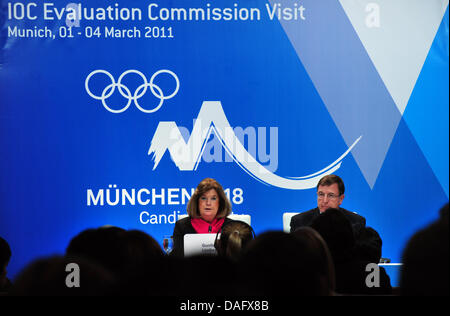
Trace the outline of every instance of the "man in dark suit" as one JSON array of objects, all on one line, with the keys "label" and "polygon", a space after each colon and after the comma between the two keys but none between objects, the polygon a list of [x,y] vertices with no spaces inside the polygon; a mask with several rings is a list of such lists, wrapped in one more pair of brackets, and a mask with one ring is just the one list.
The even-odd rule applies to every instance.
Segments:
[{"label": "man in dark suit", "polygon": [[336,175],[328,175],[321,178],[317,186],[317,203],[318,207],[308,211],[299,214],[292,217],[290,225],[292,232],[301,227],[306,226],[310,226],[314,219],[330,208],[335,208],[340,209],[350,222],[352,226],[355,236],[359,235],[361,231],[365,226],[366,222],[365,218],[353,212],[347,210],[340,207],[344,199],[345,186],[341,178]]}]

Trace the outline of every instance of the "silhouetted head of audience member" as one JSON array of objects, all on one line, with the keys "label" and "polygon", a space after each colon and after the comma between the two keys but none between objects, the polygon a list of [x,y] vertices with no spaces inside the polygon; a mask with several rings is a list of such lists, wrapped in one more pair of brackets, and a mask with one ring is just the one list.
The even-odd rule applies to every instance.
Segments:
[{"label": "silhouetted head of audience member", "polygon": [[338,209],[333,209],[331,208],[320,214],[312,223],[311,227],[319,233],[325,241],[329,249],[333,259],[334,264],[341,263],[351,259],[354,253],[355,245],[355,239],[351,224],[344,214]]},{"label": "silhouetted head of audience member", "polygon": [[360,260],[368,261],[374,263],[379,263],[381,258],[382,252],[382,240],[380,236],[376,230],[370,227],[363,227],[361,231],[356,243],[356,251],[358,256]]},{"label": "silhouetted head of audience member", "polygon": [[[333,261],[335,270],[336,292],[342,294],[371,295],[369,294],[381,295],[390,294],[392,290],[389,277],[384,269],[380,267],[379,278],[380,281],[379,286],[368,286],[367,280],[368,274],[366,271],[369,263],[378,263],[380,255],[376,246],[375,247],[368,241],[369,246],[364,248],[368,253],[358,254],[355,238],[350,222],[346,217],[343,212],[338,209],[328,209],[316,218],[311,225],[324,239],[330,251]],[[368,237],[375,231],[368,229]],[[370,259],[364,257],[370,257]]]},{"label": "silhouetted head of audience member", "polygon": [[121,228],[109,226],[95,229],[88,229],[75,236],[70,242],[66,251],[66,255],[81,256],[101,265],[113,274],[117,279],[124,294],[128,295],[149,293],[161,284],[162,280],[157,273],[152,275],[149,271],[160,271],[163,264],[163,259],[164,253],[156,240],[146,233],[138,230],[131,230],[127,231]]},{"label": "silhouetted head of audience member", "polygon": [[242,281],[240,286],[243,290],[245,295],[290,295],[301,296],[308,295],[312,296],[317,295],[329,295],[329,284],[323,281],[323,272],[317,262],[319,260],[317,255],[307,242],[303,239],[280,231],[272,231],[263,233],[254,239],[246,248],[243,252],[240,263],[240,278]]},{"label": "silhouetted head of audience member", "polygon": [[7,291],[10,285],[10,283],[8,279],[7,278],[7,267],[9,263],[12,254],[11,251],[10,247],[6,240],[1,237],[0,238],[0,292]]},{"label": "silhouetted head of audience member", "polygon": [[127,277],[125,286],[127,295],[155,295],[162,289],[165,276],[164,269],[165,269],[164,254],[163,250],[155,239],[146,233],[138,230],[130,230],[125,232],[124,239],[126,246],[128,259],[126,265],[124,265],[127,270]]},{"label": "silhouetted head of audience member", "polygon": [[182,258],[169,256],[166,257],[168,269],[163,269],[169,273],[165,277],[165,282],[171,285],[169,288],[165,288],[165,295],[176,296],[189,296],[193,297],[198,296],[202,297],[209,296],[223,296],[238,295],[239,289],[234,282],[236,278],[236,263],[225,257],[208,254],[203,255],[195,255]]},{"label": "silhouetted head of audience member", "polygon": [[439,221],[442,221],[447,223],[448,225],[449,219],[449,205],[448,203],[442,207],[439,212],[439,217],[440,215]]},{"label": "silhouetted head of audience member", "polygon": [[319,272],[322,286],[324,289],[328,288],[328,295],[333,295],[335,288],[335,273],[332,258],[326,243],[317,231],[309,227],[302,227],[291,233],[303,244],[310,254],[310,260],[314,260],[314,265],[318,272]]},{"label": "silhouetted head of audience member", "polygon": [[246,247],[248,243],[254,239],[254,233],[252,227],[246,223],[241,221],[232,221],[222,227],[220,234],[220,238],[216,240],[215,247],[217,251],[219,256],[225,256],[232,260],[238,260],[242,250]]},{"label": "silhouetted head of audience member", "polygon": [[128,274],[128,268],[127,263],[129,262],[127,244],[126,246],[125,237],[126,230],[118,227],[109,226],[95,229],[88,229],[83,231],[72,239],[69,244],[66,251],[66,255],[73,256],[79,256],[84,257],[101,265],[118,277]]},{"label": "silhouetted head of audience member", "polygon": [[439,219],[425,228],[415,233],[405,247],[402,257],[403,266],[401,271],[400,284],[401,294],[411,296],[449,296],[449,232],[448,209],[448,204],[441,209]]},{"label": "silhouetted head of audience member", "polygon": [[160,258],[164,256],[164,252],[158,242],[152,237],[146,233],[142,231],[136,230],[130,230],[125,232],[124,236],[126,245],[127,245],[129,257],[135,267],[141,268],[146,265],[151,263],[155,258]]},{"label": "silhouetted head of audience member", "polygon": [[14,281],[11,295],[16,296],[96,296],[111,295],[115,294],[116,285],[114,276],[108,271],[101,266],[94,263],[84,258],[56,256],[37,260],[28,265],[17,277]]}]

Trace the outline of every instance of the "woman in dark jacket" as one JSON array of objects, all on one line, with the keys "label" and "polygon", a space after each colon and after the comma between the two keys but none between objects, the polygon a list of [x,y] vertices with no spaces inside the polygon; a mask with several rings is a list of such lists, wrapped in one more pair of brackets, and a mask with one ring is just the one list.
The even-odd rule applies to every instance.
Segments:
[{"label": "woman in dark jacket", "polygon": [[205,233],[218,233],[224,224],[231,222],[232,220],[226,217],[231,213],[231,204],[222,187],[215,179],[207,178],[200,182],[188,203],[187,208],[187,212],[189,216],[176,222],[173,234],[173,249],[170,255],[183,256],[184,252],[184,243],[183,239],[185,234]]}]

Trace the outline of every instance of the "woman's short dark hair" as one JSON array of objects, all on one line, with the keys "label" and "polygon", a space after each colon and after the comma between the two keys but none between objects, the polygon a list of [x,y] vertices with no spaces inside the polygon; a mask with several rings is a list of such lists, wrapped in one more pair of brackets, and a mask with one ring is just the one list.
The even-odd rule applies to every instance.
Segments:
[{"label": "woman's short dark hair", "polygon": [[204,178],[198,185],[194,193],[191,197],[188,203],[187,207],[187,211],[188,215],[192,218],[200,218],[200,213],[198,207],[198,202],[199,198],[209,190],[213,189],[217,192],[219,199],[219,208],[217,213],[216,218],[223,218],[228,216],[231,212],[231,204],[224,191],[221,185],[215,180],[211,178]]}]

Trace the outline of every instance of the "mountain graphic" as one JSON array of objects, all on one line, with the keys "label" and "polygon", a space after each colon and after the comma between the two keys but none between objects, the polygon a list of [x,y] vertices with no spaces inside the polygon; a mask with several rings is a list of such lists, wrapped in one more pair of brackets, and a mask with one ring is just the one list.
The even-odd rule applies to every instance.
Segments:
[{"label": "mountain graphic", "polygon": [[285,177],[279,176],[271,172],[257,161],[244,147],[236,136],[228,121],[220,101],[204,101],[202,105],[191,134],[187,142],[183,137],[180,130],[175,122],[160,122],[151,141],[151,143],[148,153],[154,162],[153,170],[155,170],[167,150],[175,164],[181,171],[192,171],[196,170],[201,159],[205,145],[211,132],[214,131],[225,150],[242,169],[255,179],[267,185],[294,190],[299,190],[315,188],[319,180],[324,176],[333,173],[340,168],[342,161],[350,152],[360,140],[362,136],[358,137],[348,149],[341,156],[328,166],[319,171],[309,175],[300,177]]}]

